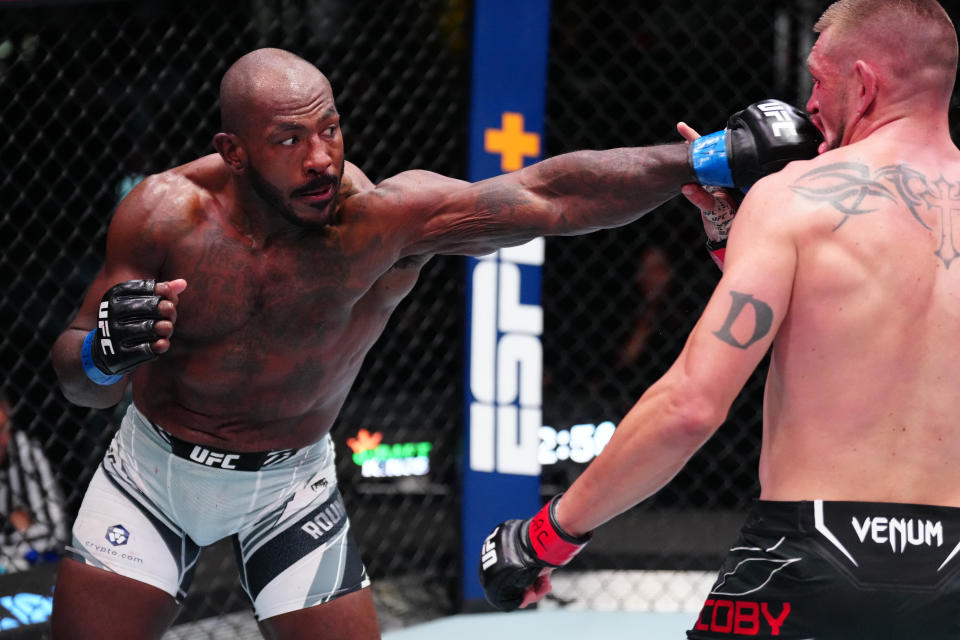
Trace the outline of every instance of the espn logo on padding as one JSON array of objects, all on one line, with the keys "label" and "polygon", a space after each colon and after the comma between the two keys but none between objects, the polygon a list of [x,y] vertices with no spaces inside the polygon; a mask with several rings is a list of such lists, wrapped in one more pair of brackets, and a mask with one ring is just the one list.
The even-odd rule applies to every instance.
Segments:
[{"label": "espn logo on padding", "polygon": [[479,260],[472,272],[472,282],[469,389],[473,397],[469,411],[470,428],[469,459],[470,469],[476,471],[535,476],[541,472],[538,458],[539,430],[542,425],[542,348],[543,314],[540,305],[521,302],[527,280],[539,282],[538,276],[530,273],[531,268],[539,269],[544,261],[544,240],[539,238],[520,246],[501,250]]}]

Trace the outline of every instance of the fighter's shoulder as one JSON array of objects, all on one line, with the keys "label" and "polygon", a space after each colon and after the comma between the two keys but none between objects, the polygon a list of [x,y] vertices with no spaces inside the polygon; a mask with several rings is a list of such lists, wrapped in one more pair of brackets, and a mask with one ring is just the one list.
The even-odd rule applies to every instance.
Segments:
[{"label": "fighter's shoulder", "polygon": [[794,216],[797,212],[815,208],[821,204],[807,196],[810,191],[821,187],[820,181],[822,176],[836,171],[845,165],[845,159],[829,152],[811,159],[794,161],[779,171],[762,178],[750,188],[745,202],[761,204],[775,215]]},{"label": "fighter's shoulder", "polygon": [[135,186],[119,205],[114,215],[113,226],[124,226],[162,228],[171,229],[195,225],[200,217],[204,217],[217,202],[217,194],[225,189],[229,181],[229,174],[218,155],[212,154],[193,161],[146,177]]},{"label": "fighter's shoulder", "polygon": [[208,199],[214,197],[216,193],[226,187],[229,177],[224,164],[215,153],[188,163],[145,177],[130,193],[125,199],[123,204],[143,209],[147,211],[158,210],[173,212],[188,210]]},{"label": "fighter's shoulder", "polygon": [[374,188],[374,184],[359,167],[349,161],[345,161],[344,164],[343,174],[341,178],[341,196],[347,198],[362,194]]},{"label": "fighter's shoulder", "polygon": [[371,218],[369,213],[378,208],[377,203],[381,194],[378,190],[378,186],[357,166],[349,161],[345,161],[340,187],[339,198],[341,216],[344,222],[355,223],[362,220]]},{"label": "fighter's shoulder", "polygon": [[404,219],[412,215],[425,214],[439,206],[445,196],[456,188],[469,183],[429,171],[416,169],[404,171],[375,183],[369,182],[364,189],[356,189],[344,199],[344,209],[348,216],[353,218],[362,217],[366,213],[374,214],[377,220],[384,222],[389,219]]},{"label": "fighter's shoulder", "polygon": [[401,172],[378,183],[375,188],[384,194],[392,193],[424,192],[432,195],[439,191],[444,191],[455,185],[466,184],[464,181],[442,175],[428,170],[414,169]]}]

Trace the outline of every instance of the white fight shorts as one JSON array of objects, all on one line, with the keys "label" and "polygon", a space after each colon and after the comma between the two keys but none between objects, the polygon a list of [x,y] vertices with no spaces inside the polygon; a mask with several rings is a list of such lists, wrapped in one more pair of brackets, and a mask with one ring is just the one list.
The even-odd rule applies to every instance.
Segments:
[{"label": "white fight shorts", "polygon": [[67,548],[70,558],[161,588],[180,602],[186,595],[201,548],[231,536],[240,563],[241,581],[259,620],[319,604],[370,585],[369,579],[349,530],[350,526],[336,480],[333,443],[329,435],[317,443],[301,449],[252,453],[232,453],[179,440],[150,422],[131,404],[87,491],[73,529],[72,545]]}]

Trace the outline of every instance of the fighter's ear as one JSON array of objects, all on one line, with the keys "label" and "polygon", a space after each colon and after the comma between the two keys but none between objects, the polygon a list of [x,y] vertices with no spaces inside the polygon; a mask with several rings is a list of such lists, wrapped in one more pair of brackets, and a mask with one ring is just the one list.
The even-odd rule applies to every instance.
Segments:
[{"label": "fighter's ear", "polygon": [[247,159],[245,150],[240,140],[235,134],[220,132],[215,135],[213,141],[214,146],[225,162],[235,174],[242,174],[245,170]]},{"label": "fighter's ear", "polygon": [[856,60],[854,71],[856,83],[856,93],[854,97],[857,115],[861,117],[868,113],[876,99],[879,88],[878,76],[873,66],[862,60]]}]

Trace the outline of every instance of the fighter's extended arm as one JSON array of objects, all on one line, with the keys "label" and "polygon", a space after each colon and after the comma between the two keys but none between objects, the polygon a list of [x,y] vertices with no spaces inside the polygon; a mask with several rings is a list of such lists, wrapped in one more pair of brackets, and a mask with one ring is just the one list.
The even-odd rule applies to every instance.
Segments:
[{"label": "fighter's extended arm", "polygon": [[[682,184],[696,180],[688,160],[687,144],[673,144],[652,147],[573,152],[548,159],[521,170],[472,184],[458,183],[430,175],[401,174],[398,179],[417,180],[414,189],[403,187],[404,192],[415,191],[422,199],[425,216],[418,216],[418,225],[410,228],[408,254],[455,254],[482,255],[502,247],[518,245],[543,235],[575,235],[627,224],[678,194]],[[434,196],[429,203],[425,197],[429,194]]]},{"label": "fighter's extended arm", "polygon": [[105,263],[93,281],[78,312],[53,346],[52,359],[64,395],[75,404],[99,408],[109,407],[119,402],[123,394],[127,374],[141,364],[168,350],[175,320],[178,296],[186,287],[186,281],[154,282],[164,256],[164,243],[149,233],[159,233],[156,229],[148,231],[146,222],[150,217],[152,202],[163,197],[150,182],[140,185],[121,203],[110,225]]},{"label": "fighter's extended arm", "polygon": [[471,184],[444,178],[425,172],[407,172],[383,183],[375,191],[378,197],[388,200],[394,210],[423,212],[423,215],[405,216],[404,227],[397,232],[406,237],[405,254],[453,253],[481,255],[505,246],[517,245],[543,235],[576,235],[627,224],[680,193],[682,185],[693,182],[748,186],[760,176],[779,169],[793,159],[814,157],[820,135],[802,112],[778,101],[765,101],[732,115],[725,130],[698,139],[694,144],[668,144],[647,147],[575,152],[548,159],[518,171]]},{"label": "fighter's extended arm", "polygon": [[[668,482],[723,422],[730,406],[771,345],[788,308],[796,266],[796,253],[791,225],[783,208],[783,190],[777,187],[780,175],[758,183],[746,198],[733,225],[729,241],[725,273],[676,361],[663,377],[649,388],[622,420],[610,442],[554,506],[552,523],[569,537],[576,540],[656,492]],[[508,584],[515,603],[519,589],[528,604],[546,595],[542,577],[498,555],[495,563],[488,558],[485,571],[498,576],[495,584]],[[494,604],[504,600],[502,593],[488,589],[487,596]],[[503,574],[510,573],[517,579],[508,581]],[[549,549],[534,556],[549,557]],[[551,566],[540,562],[539,569]]]}]

